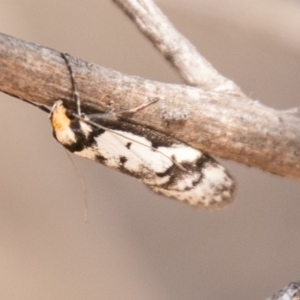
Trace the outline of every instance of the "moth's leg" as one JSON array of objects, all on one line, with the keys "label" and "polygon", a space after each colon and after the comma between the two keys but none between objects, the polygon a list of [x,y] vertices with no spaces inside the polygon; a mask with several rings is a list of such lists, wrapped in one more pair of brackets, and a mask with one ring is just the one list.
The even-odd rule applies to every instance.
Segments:
[{"label": "moth's leg", "polygon": [[145,102],[133,108],[122,110],[117,112],[113,111],[102,113],[92,114],[88,115],[89,118],[94,119],[104,118],[105,119],[116,120],[122,117],[129,116],[134,114],[159,101],[159,98],[153,98],[153,99],[147,102]]},{"label": "moth's leg", "polygon": [[159,97],[158,99],[157,97],[152,99],[147,102],[145,102],[136,107],[119,111],[120,112],[115,112],[116,115],[120,117],[124,116],[125,115],[132,115],[155,103],[159,101]]}]

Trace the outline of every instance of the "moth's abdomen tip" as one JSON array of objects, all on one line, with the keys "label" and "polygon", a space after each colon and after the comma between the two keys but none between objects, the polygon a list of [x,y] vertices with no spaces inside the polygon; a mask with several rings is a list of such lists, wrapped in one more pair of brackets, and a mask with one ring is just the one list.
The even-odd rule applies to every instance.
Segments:
[{"label": "moth's abdomen tip", "polygon": [[195,206],[201,207],[202,208],[206,210],[212,210],[221,209],[226,207],[234,201],[236,193],[236,185],[234,180],[230,177],[225,183],[225,181],[214,184],[211,188],[211,191],[207,191],[206,195],[201,197]]},{"label": "moth's abdomen tip", "polygon": [[230,204],[234,200],[236,193],[236,183],[232,176],[230,175],[224,167],[215,162],[214,161],[211,165],[209,164],[204,167],[202,176],[202,183],[198,183],[203,185],[204,194],[202,198],[204,200],[199,201],[198,205],[206,209],[210,210],[214,209],[223,208]]}]

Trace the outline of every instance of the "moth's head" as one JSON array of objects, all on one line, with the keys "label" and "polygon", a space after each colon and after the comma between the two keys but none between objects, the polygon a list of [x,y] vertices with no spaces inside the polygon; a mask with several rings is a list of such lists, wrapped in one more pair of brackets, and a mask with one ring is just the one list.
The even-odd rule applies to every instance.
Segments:
[{"label": "moth's head", "polygon": [[69,127],[70,127],[71,121],[73,117],[71,111],[66,108],[61,100],[57,100],[52,107],[50,114],[50,119],[54,130],[56,131],[63,130]]}]

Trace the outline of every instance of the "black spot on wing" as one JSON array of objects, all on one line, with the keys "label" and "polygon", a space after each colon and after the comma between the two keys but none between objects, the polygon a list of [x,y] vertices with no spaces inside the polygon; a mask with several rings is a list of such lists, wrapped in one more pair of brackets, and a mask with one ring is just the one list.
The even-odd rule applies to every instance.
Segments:
[{"label": "black spot on wing", "polygon": [[197,179],[193,181],[192,182],[193,187],[195,187],[202,181],[204,177],[202,173],[198,178],[199,179]]},{"label": "black spot on wing", "polygon": [[105,165],[105,161],[107,160],[105,157],[100,154],[99,154],[97,155],[96,156],[96,161],[100,163]]},{"label": "black spot on wing", "polygon": [[130,148],[132,144],[133,143],[129,142],[126,144],[126,148],[130,149]]},{"label": "black spot on wing", "polygon": [[[214,159],[208,155],[207,155],[203,153],[196,161],[192,162],[185,162],[181,163],[181,166],[186,170],[183,170],[176,165],[175,163],[170,167],[163,172],[157,173],[155,175],[161,178],[168,176],[170,177],[169,181],[166,183],[164,183],[164,188],[168,188],[166,187],[169,186],[173,185],[178,181],[182,180],[183,178],[189,174],[199,174],[202,176],[197,176],[195,180],[192,181],[192,185],[195,186],[199,184],[203,177],[202,170],[206,165],[207,163],[214,164],[216,163]],[[173,161],[175,161],[175,157],[173,155],[172,157]],[[187,190],[188,190],[192,188],[187,188]]]},{"label": "black spot on wing", "polygon": [[157,185],[157,187],[167,190],[173,190],[177,183],[183,180],[187,177],[191,176],[195,177],[193,181],[192,180],[192,185],[190,186],[185,187],[185,191],[187,191],[193,189],[202,179],[202,173],[195,164],[189,163],[182,163],[181,166],[185,169],[183,170],[180,168],[175,164],[174,164],[165,171],[160,173],[156,173],[156,176],[161,178],[166,177],[168,177],[168,181],[160,185]]},{"label": "black spot on wing", "polygon": [[200,158],[196,161],[196,165],[199,171],[200,170],[205,166],[205,164],[209,162],[212,163],[212,162],[215,163],[215,160],[211,157],[208,155],[203,153]]},{"label": "black spot on wing", "polygon": [[[183,170],[174,164],[165,171],[160,173],[156,173],[156,176],[161,178],[165,177],[169,177],[167,182],[156,186],[161,189],[168,190],[176,190],[176,185],[187,178],[193,179],[192,180],[189,185],[184,188],[184,191],[188,191],[192,190],[202,182],[205,178],[203,170],[209,165],[214,166],[219,165],[213,158],[206,154],[202,153],[202,154],[198,159],[193,162],[184,162],[180,165],[186,170]],[[171,158],[175,161],[175,156]]]},{"label": "black spot on wing", "polygon": [[120,165],[124,165],[127,161],[128,160],[125,156],[121,156],[119,160],[120,160]]}]

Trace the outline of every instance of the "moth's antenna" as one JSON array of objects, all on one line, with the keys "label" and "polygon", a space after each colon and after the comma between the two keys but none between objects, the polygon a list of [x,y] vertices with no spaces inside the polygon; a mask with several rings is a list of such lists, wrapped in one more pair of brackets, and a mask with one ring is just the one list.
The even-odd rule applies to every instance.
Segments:
[{"label": "moth's antenna", "polygon": [[66,152],[69,158],[77,173],[80,179],[80,182],[83,194],[85,206],[85,211],[84,218],[86,223],[90,222],[89,221],[88,208],[88,189],[86,188],[86,184],[83,176],[75,161],[72,158],[69,152],[66,149]]},{"label": "moth's antenna", "polygon": [[47,106],[43,104],[39,104],[32,101],[21,98],[18,99],[22,99],[21,100],[32,105],[47,113],[50,113],[51,112],[51,108],[50,108]]},{"label": "moth's antenna", "polygon": [[80,98],[78,92],[76,88],[76,82],[75,82],[73,70],[70,63],[69,59],[69,55],[66,53],[61,53],[61,55],[64,60],[69,71],[72,87],[72,92],[76,103],[77,109],[77,113],[80,117],[81,115],[81,111]]},{"label": "moth's antenna", "polygon": [[[75,82],[73,70],[70,63],[69,59],[69,55],[66,53],[61,53],[61,55],[65,62],[69,72],[72,86],[72,97],[74,97],[76,103],[78,116],[81,116],[81,111],[80,100],[78,92],[76,88],[76,84]],[[86,223],[88,223],[88,192],[84,178],[80,170],[68,151],[66,151],[66,152],[76,171],[79,177],[84,199],[85,207],[85,216],[84,218]]]}]

